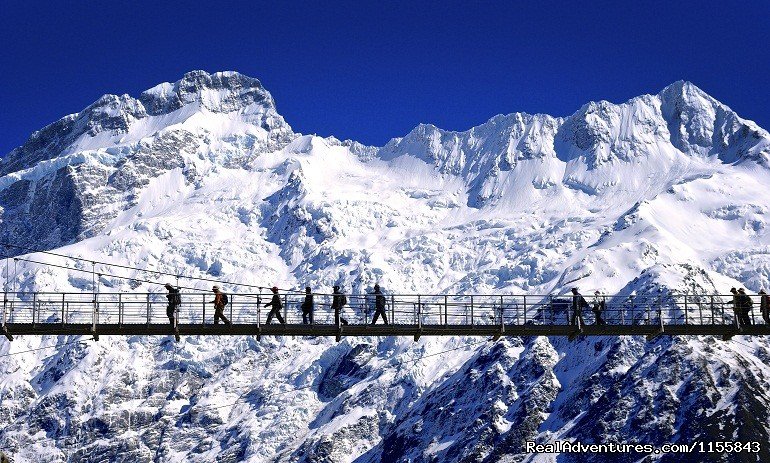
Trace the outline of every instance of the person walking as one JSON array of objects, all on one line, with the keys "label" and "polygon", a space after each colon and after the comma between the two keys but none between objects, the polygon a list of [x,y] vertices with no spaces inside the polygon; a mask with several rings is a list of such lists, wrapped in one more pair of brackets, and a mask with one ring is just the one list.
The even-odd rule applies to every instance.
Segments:
[{"label": "person walking", "polygon": [[303,320],[303,324],[313,324],[314,298],[311,289],[308,285],[305,289],[306,296],[301,306]]},{"label": "person walking", "polygon": [[347,299],[345,295],[340,292],[340,286],[336,285],[333,288],[333,294],[332,307],[331,307],[334,312],[335,320],[335,325],[348,325],[348,321],[343,317],[341,315],[342,309],[347,303]]},{"label": "person walking", "polygon": [[280,297],[278,293],[278,288],[274,286],[271,290],[273,294],[272,298],[270,302],[264,305],[264,307],[271,307],[270,311],[267,318],[266,324],[270,324],[274,315],[277,318],[278,322],[285,325],[285,321],[281,315],[282,305]]},{"label": "person walking", "polygon": [[737,289],[734,287],[729,290],[733,295],[732,301],[731,303],[733,307],[734,319],[736,327],[741,330],[743,326],[743,320],[742,311],[743,313],[742,304],[742,300],[739,294]]},{"label": "person walking", "polygon": [[215,299],[210,302],[214,304],[215,313],[214,316],[214,324],[218,324],[220,319],[228,325],[232,325],[231,321],[226,318],[224,314],[224,308],[229,302],[227,294],[221,292],[219,286],[214,285],[212,289],[215,295]]},{"label": "person walking", "polygon": [[[576,326],[583,327],[585,324],[584,320],[582,316],[582,311],[584,307],[588,307],[589,305],[582,295],[578,292],[578,288],[572,288],[572,312],[571,325]],[[579,319],[579,325],[577,324]]]},{"label": "person walking", "polygon": [[741,302],[741,314],[743,326],[749,326],[753,325],[753,316],[752,312],[753,306],[753,302],[750,296],[746,294],[745,289],[740,287],[738,290],[738,295]]},{"label": "person walking", "polygon": [[606,304],[605,297],[597,290],[595,293],[595,297],[593,306],[592,311],[595,317],[595,324],[601,326],[606,325],[606,322],[602,319],[602,314],[606,309]]},{"label": "person walking", "polygon": [[764,289],[760,289],[759,293],[760,297],[760,309],[762,317],[765,323],[766,324],[770,325],[770,296],[768,296]]},{"label": "person walking", "polygon": [[168,302],[167,309],[167,316],[171,325],[175,327],[176,316],[178,308],[181,304],[181,297],[179,288],[174,288],[169,282],[164,285],[168,292],[167,297]]},{"label": "person walking", "polygon": [[379,285],[375,283],[374,287],[375,303],[375,313],[371,324],[375,326],[377,319],[381,315],[385,325],[388,325],[388,322],[386,312],[386,298],[382,293]]}]

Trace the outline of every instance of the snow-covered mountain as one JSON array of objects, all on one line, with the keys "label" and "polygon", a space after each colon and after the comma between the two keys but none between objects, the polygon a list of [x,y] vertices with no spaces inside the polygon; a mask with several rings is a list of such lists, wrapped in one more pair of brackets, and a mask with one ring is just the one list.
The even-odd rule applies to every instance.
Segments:
[{"label": "snow-covered mountain", "polygon": [[[353,292],[368,291],[376,281],[388,292],[562,293],[571,286],[621,293],[697,292],[719,293],[736,284],[753,291],[770,286],[769,235],[770,134],[689,83],[680,82],[621,104],[592,101],[567,118],[518,113],[500,115],[463,133],[422,125],[380,148],[293,132],[259,81],[239,74],[194,72],[133,97],[106,95],[87,108],[43,128],[0,161],[0,236],[11,243],[132,266],[254,284],[327,289],[336,282]],[[690,442],[698,440],[770,440],[770,342],[739,337],[728,343],[711,338],[608,338],[588,339],[512,338],[489,344],[472,338],[426,339],[346,338],[339,345],[328,339],[185,338],[179,345],[162,338],[107,338],[95,343],[0,357],[0,446],[21,461],[486,461],[607,461],[604,455],[530,455],[522,453],[525,440],[577,439],[582,442]],[[92,282],[67,269],[21,263],[12,285],[24,290],[90,291]],[[4,354],[71,340],[23,337],[0,348]],[[102,290],[161,291],[156,287],[102,276]],[[700,455],[687,461],[758,461],[755,454]],[[106,267],[103,272],[143,278],[151,274]],[[61,257],[35,254],[35,260],[63,264]],[[645,455],[623,455],[617,461],[640,461]],[[683,458],[679,455],[660,455],[662,462]],[[770,448],[764,447],[760,459],[770,459]]]}]

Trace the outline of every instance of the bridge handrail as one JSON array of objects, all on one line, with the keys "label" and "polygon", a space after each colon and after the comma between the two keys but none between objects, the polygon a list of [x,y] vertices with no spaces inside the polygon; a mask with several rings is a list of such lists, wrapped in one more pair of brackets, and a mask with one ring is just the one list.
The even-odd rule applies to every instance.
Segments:
[{"label": "bridge handrail", "polygon": [[[547,325],[572,325],[572,294],[563,295],[507,294],[480,294],[468,295],[384,294],[386,301],[386,314],[391,323],[422,325],[520,325],[524,324]],[[9,324],[20,323],[42,324],[75,322],[93,324],[94,328],[101,323],[138,324],[163,323],[166,316],[164,308],[167,304],[165,292],[132,293],[128,292],[95,293],[91,292],[8,292],[8,302],[4,304],[3,320]],[[731,309],[732,295],[712,294],[679,294],[667,293],[658,295],[584,295],[589,304],[600,298],[607,304],[602,316],[608,325],[629,325],[690,324],[729,325],[736,322]],[[231,302],[224,313],[236,323],[264,324],[270,310],[260,307],[270,301],[271,293],[229,293]],[[214,311],[210,303],[213,293],[201,292],[182,292],[182,303],[177,312],[175,323],[209,323]],[[374,294],[347,294],[349,305],[341,312],[355,323],[369,323],[374,315]],[[305,294],[284,294],[280,295],[284,304],[282,315],[289,322],[300,322],[299,307]],[[316,318],[322,324],[330,324],[334,315],[331,309],[332,293],[313,293],[316,298]],[[582,319],[599,323],[590,306],[582,311]],[[755,301],[760,295],[747,295]]]}]

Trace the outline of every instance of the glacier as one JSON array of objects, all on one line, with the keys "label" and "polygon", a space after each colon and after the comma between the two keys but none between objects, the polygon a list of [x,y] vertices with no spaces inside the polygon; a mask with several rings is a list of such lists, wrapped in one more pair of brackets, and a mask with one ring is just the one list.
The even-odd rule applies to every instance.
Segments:
[{"label": "glacier", "polygon": [[[285,288],[311,287],[325,293],[336,283],[353,293],[369,292],[376,282],[388,293],[564,294],[572,285],[589,292],[653,294],[664,292],[722,294],[733,285],[755,292],[770,285],[768,214],[770,175],[770,134],[689,82],[675,82],[658,93],[636,97],[624,103],[590,102],[567,117],[518,113],[497,116],[462,133],[424,124],[381,147],[294,132],[277,110],[275,101],[258,80],[235,72],[192,71],[176,82],[160,84],[137,97],[109,95],[31,135],[27,142],[0,159],[0,237],[10,244],[145,269],[141,272],[100,265],[101,273],[161,281],[152,271]],[[24,337],[0,344],[0,448],[18,461],[415,462],[536,462],[607,461],[608,455],[523,453],[525,441],[636,442],[656,443],[731,440],[764,442],[760,453],[690,455],[690,461],[770,461],[770,344],[764,338],[662,337],[648,343],[644,338],[504,338],[496,342],[475,338],[343,338],[342,342],[317,338],[186,337],[174,344],[173,338],[103,337],[97,342],[70,337]],[[83,263],[35,252],[27,257],[46,263],[72,266],[72,270],[22,262],[2,270],[7,287],[20,291],[93,291],[92,281],[76,271]],[[97,282],[102,291],[163,292],[162,286],[103,276]],[[683,455],[614,455],[612,461],[678,461]],[[185,284],[208,290],[206,283],[189,280]]]}]

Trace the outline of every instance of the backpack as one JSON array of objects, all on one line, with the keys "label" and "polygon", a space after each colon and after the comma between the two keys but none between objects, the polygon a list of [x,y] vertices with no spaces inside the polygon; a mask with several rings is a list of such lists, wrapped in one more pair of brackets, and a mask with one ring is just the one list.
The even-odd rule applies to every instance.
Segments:
[{"label": "backpack", "polygon": [[171,302],[175,305],[181,305],[181,296],[179,291],[177,289],[177,291],[173,293],[172,301]]},{"label": "backpack", "polygon": [[744,306],[744,310],[751,310],[751,309],[753,306],[753,301],[752,301],[750,296],[746,295],[744,295],[743,298]]},{"label": "backpack", "polygon": [[229,300],[227,294],[223,293],[222,294],[222,299],[221,299],[223,307],[229,303]]},{"label": "backpack", "polygon": [[344,294],[340,296],[340,300],[341,304],[339,305],[343,306],[347,305],[347,299],[345,295]]}]

